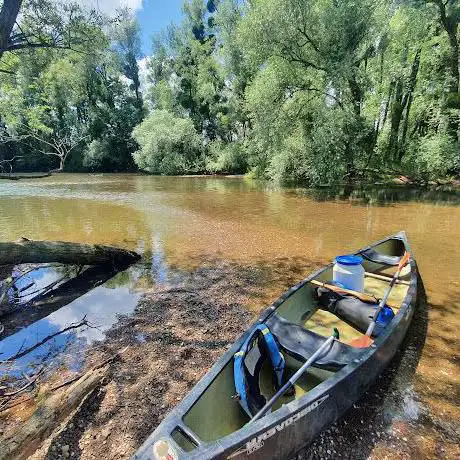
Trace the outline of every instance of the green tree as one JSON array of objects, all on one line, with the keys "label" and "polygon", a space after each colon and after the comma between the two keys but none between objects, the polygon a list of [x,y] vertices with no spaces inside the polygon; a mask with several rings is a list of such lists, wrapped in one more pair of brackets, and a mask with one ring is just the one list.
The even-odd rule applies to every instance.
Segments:
[{"label": "green tree", "polygon": [[[3,0],[0,4],[0,61],[5,53],[6,54],[45,48],[58,49],[76,49],[85,47],[92,42],[102,23],[102,17],[94,10],[84,11],[77,2],[54,2],[50,0]],[[8,74],[12,71],[7,65],[1,67],[0,71]]]},{"label": "green tree", "polygon": [[189,172],[197,172],[202,170],[202,144],[191,120],[177,117],[170,112],[163,110],[154,110],[141,124],[134,129],[133,135],[141,149],[134,153],[134,160],[139,168],[153,173],[169,175],[174,174],[181,174]]},{"label": "green tree", "polygon": [[124,8],[119,12],[117,24],[113,29],[113,39],[115,43],[115,49],[118,59],[120,70],[127,79],[131,80],[133,88],[140,112],[143,110],[143,106],[142,97],[140,89],[140,82],[138,60],[141,56],[141,48],[139,34],[140,30],[137,22],[128,8]]},{"label": "green tree", "polygon": [[207,140],[213,140],[222,136],[222,130],[226,128],[224,116],[226,111],[224,88],[224,81],[220,72],[220,67],[215,57],[216,45],[216,40],[213,16],[216,6],[211,2],[205,3],[201,0],[191,0],[184,3],[184,21],[180,27],[172,27],[168,29],[167,33],[156,37],[154,41],[154,56],[150,62],[150,77],[154,84],[154,88],[151,92],[153,107],[158,108],[166,108],[181,116],[188,116],[193,122],[198,133],[202,133]]},{"label": "green tree", "polygon": [[[286,179],[317,181],[354,177],[372,148],[371,138],[372,126],[362,113],[367,82],[366,75],[366,61],[373,51],[373,46],[379,33],[379,11],[371,1],[343,1],[259,0],[252,3],[239,28],[240,43],[248,60],[260,69],[246,90],[246,95],[253,125],[251,145],[252,162],[258,172],[273,178],[273,173],[279,166],[286,173],[280,175]],[[281,152],[285,152],[289,167],[282,166]],[[309,162],[308,172],[304,165],[306,155],[313,160]],[[290,151],[289,145],[297,145],[295,151]],[[331,135],[333,142],[325,142]],[[294,176],[288,171],[298,171]],[[296,161],[295,152],[300,153]],[[330,167],[324,167],[325,161]]]}]

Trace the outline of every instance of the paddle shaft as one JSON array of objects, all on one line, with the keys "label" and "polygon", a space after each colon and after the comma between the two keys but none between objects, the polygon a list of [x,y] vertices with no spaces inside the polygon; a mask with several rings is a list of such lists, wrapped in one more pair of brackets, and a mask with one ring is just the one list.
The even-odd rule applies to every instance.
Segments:
[{"label": "paddle shaft", "polygon": [[399,263],[397,270],[394,275],[390,282],[390,283],[373,316],[372,322],[370,324],[366,332],[366,336],[371,337],[371,336],[376,325],[377,318],[387,302],[389,296],[393,287],[396,283],[400,275],[401,271],[408,262],[410,258],[410,253],[406,252]]},{"label": "paddle shaft", "polygon": [[332,344],[336,337],[330,336],[317,350],[298,370],[275,394],[265,406],[250,420],[249,424],[259,419],[266,414],[266,413],[273,405],[301,376],[317,359],[324,351],[328,347]]},{"label": "paddle shaft", "polygon": [[322,287],[341,294],[346,294],[351,295],[365,302],[370,303],[379,303],[379,299],[371,295],[352,290],[351,290],[315,280],[311,280],[310,283],[317,286]]}]

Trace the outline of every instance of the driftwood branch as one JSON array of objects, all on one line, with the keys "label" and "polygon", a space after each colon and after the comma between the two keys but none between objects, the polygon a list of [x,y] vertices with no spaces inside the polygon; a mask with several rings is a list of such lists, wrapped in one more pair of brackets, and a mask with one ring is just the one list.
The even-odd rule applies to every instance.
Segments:
[{"label": "driftwood branch", "polygon": [[13,172],[9,173],[0,173],[0,179],[11,180],[30,179],[34,179],[47,177],[51,176],[51,172],[49,170],[48,172],[26,173],[17,173]]},{"label": "driftwood branch", "polygon": [[0,460],[25,458],[31,455],[62,421],[84,401],[103,381],[107,376],[109,372],[109,363],[118,358],[120,354],[127,350],[125,349],[88,371],[64,390],[50,396],[40,403],[33,414],[22,426],[17,429],[7,433],[0,439]]},{"label": "driftwood branch", "polygon": [[81,327],[86,326],[91,327],[90,323],[86,319],[86,315],[82,320],[77,323],[74,323],[54,333],[47,336],[32,346],[25,349],[15,354],[6,360],[10,362],[20,358],[24,356],[43,345],[54,338],[73,329],[77,329]]},{"label": "driftwood branch", "polygon": [[8,433],[1,441],[0,454],[0,459],[11,459],[26,458],[30,455],[40,446],[42,441],[74,410],[77,408],[86,397],[94,391],[108,373],[109,365],[87,373],[62,392],[48,398],[41,404],[37,408],[29,420],[22,425],[19,430],[12,433]]},{"label": "driftwood branch", "polygon": [[44,364],[43,367],[42,365],[37,373],[32,377],[27,378],[28,382],[22,387],[11,392],[4,393],[3,392],[2,397],[12,397],[20,393],[28,388],[33,384],[34,384],[39,377],[42,373],[45,368]]}]

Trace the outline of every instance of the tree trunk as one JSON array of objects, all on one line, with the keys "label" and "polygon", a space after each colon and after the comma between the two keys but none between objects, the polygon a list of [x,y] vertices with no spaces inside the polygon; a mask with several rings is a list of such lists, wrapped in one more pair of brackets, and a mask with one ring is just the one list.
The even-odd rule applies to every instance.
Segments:
[{"label": "tree trunk", "polygon": [[0,460],[7,459],[21,459],[26,458],[33,454],[41,444],[59,425],[74,410],[93,392],[107,375],[109,370],[109,364],[104,365],[104,366],[90,370],[64,390],[47,398],[44,402],[40,403],[35,411],[32,415],[18,430],[8,433],[0,439]]},{"label": "tree trunk", "polygon": [[449,16],[446,10],[446,3],[441,0],[434,0],[435,4],[438,6],[440,17],[440,21],[448,35],[449,42],[451,49],[451,55],[449,60],[452,79],[452,81],[449,86],[450,92],[457,93],[459,90],[460,79],[459,58],[459,44],[457,38],[457,32],[458,26],[456,12],[453,10]]},{"label": "tree trunk", "polygon": [[419,48],[416,52],[412,66],[411,74],[409,82],[408,89],[404,97],[403,102],[403,106],[405,109],[405,117],[401,139],[399,143],[399,160],[400,162],[405,152],[406,137],[407,135],[409,120],[410,111],[413,99],[413,94],[415,90],[420,62],[421,49]]},{"label": "tree trunk", "polygon": [[3,53],[7,50],[10,39],[11,34],[13,29],[22,4],[22,0],[4,0],[2,7],[0,11],[0,58],[2,57]]},{"label": "tree trunk", "polygon": [[357,116],[359,117],[361,113],[362,93],[361,89],[356,79],[356,76],[353,72],[353,75],[349,78],[348,82],[352,98],[352,102],[354,111]]},{"label": "tree trunk", "polygon": [[383,117],[380,129],[383,130],[388,116],[388,112],[390,107],[391,101],[393,95],[393,91],[395,87],[395,83],[396,82],[392,81],[389,86],[388,97],[387,101],[385,105]]},{"label": "tree trunk", "polygon": [[80,265],[108,265],[114,267],[123,266],[133,263],[141,257],[135,252],[109,246],[83,244],[67,242],[51,241],[42,241],[22,240],[15,242],[0,242],[0,265],[16,265],[26,263],[58,263]]},{"label": "tree trunk", "polygon": [[14,173],[0,173],[0,179],[10,180],[31,179],[42,178],[51,176],[51,172],[35,173],[16,173],[12,172]]},{"label": "tree trunk", "polygon": [[[403,89],[404,85],[403,78],[399,77],[396,82],[395,85],[394,99],[391,105],[391,122],[389,143],[388,148],[390,159],[396,162],[399,158],[399,132],[404,108],[403,103]],[[406,65],[407,59],[408,49],[406,45],[403,51],[402,62],[402,66]]]},{"label": "tree trunk", "polygon": [[[447,87],[448,91],[447,100],[452,96],[457,105],[458,95],[460,88],[460,65],[459,60],[460,56],[459,43],[457,39],[458,29],[458,22],[455,2],[452,2],[452,9],[449,15],[446,8],[449,2],[444,3],[442,0],[434,0],[434,2],[438,7],[441,24],[447,33],[451,51],[449,60],[449,64],[451,77]],[[454,137],[455,140],[459,140],[459,122],[455,113],[449,115],[449,134]],[[449,100],[447,105],[449,106]],[[457,111],[459,110],[457,106]]]}]

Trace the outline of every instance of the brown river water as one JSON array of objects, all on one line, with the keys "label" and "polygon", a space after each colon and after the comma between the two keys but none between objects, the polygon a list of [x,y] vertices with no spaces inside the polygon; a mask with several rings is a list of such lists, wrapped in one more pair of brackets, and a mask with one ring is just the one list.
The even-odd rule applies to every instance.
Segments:
[{"label": "brown river water", "polygon": [[[423,308],[427,316],[413,333],[420,335],[415,342],[410,375],[394,379],[403,395],[401,407],[391,408],[393,420],[412,421],[415,428],[405,434],[416,440],[417,458],[460,458],[458,447],[460,381],[458,333],[460,329],[460,193],[406,189],[308,190],[276,187],[272,185],[239,177],[158,177],[135,175],[93,175],[61,174],[42,179],[0,182],[0,242],[21,238],[108,244],[136,250],[143,254],[148,266],[149,276],[145,277],[144,268],[138,265],[42,320],[0,342],[0,358],[21,346],[81,318],[83,314],[101,327],[76,335],[80,342],[90,343],[104,338],[104,332],[117,321],[117,315],[133,312],[143,289],[165,282],[173,283],[177,274],[213,260],[233,261],[246,266],[261,264],[269,268],[288,262],[291,271],[280,281],[264,288],[265,299],[274,299],[290,284],[309,274],[301,271],[302,261],[310,261],[317,265],[331,261],[335,255],[349,252],[397,231],[406,230],[422,277],[428,302]],[[394,422],[393,429],[404,434],[405,427]],[[397,458],[410,458],[415,450],[410,450]],[[381,458],[392,458],[382,451]],[[247,305],[252,309],[263,305]]]}]

